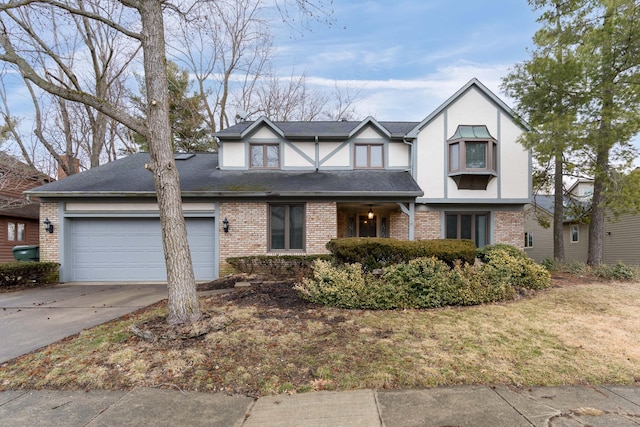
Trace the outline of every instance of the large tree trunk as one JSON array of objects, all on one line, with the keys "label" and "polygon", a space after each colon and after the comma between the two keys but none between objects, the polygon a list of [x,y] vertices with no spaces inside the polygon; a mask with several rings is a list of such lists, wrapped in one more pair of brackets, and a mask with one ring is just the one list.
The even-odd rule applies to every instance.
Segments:
[{"label": "large tree trunk", "polygon": [[561,262],[565,261],[564,241],[563,237],[564,203],[563,168],[563,158],[562,153],[556,153],[555,158],[554,187],[554,205],[553,228],[553,247],[554,259]]},{"label": "large tree trunk", "polygon": [[169,313],[168,322],[172,324],[187,323],[197,320],[200,316],[200,310],[196,293],[195,281],[187,238],[187,233],[182,208],[179,178],[172,150],[168,102],[165,47],[162,7],[162,2],[157,0],[141,0],[138,4],[142,26],[142,45],[144,56],[145,79],[147,94],[147,129],[146,136],[149,148],[151,163],[148,167],[153,174],[159,207],[168,282],[168,305]]}]

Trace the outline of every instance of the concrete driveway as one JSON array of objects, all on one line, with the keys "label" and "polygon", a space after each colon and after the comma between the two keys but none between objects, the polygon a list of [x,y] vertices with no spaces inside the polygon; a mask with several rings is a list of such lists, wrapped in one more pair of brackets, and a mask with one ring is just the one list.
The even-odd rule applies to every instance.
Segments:
[{"label": "concrete driveway", "polygon": [[32,351],[93,326],[103,323],[152,304],[168,297],[166,284],[62,284],[51,288],[31,289],[8,293],[0,293],[0,363]]}]

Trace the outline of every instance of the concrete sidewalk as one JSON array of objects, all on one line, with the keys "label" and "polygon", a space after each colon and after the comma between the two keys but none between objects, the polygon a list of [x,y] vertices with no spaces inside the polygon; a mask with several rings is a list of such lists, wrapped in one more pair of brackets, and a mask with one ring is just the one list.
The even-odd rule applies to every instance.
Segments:
[{"label": "concrete sidewalk", "polygon": [[148,426],[231,426],[253,427],[320,426],[334,427],[343,426],[383,427],[408,426],[484,426],[499,427],[536,426],[640,426],[640,388],[619,386],[537,387],[517,389],[504,387],[467,386],[426,389],[396,390],[362,390],[346,392],[321,392],[263,397],[256,400],[243,396],[230,396],[219,393],[182,392],[177,390],[139,388],[129,391],[14,391],[0,392],[0,426],[121,426],[125,425]]}]

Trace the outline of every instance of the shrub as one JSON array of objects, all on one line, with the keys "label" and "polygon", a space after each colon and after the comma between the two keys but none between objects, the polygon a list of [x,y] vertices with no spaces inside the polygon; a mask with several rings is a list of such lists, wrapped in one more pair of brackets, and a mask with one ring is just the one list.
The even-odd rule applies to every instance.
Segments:
[{"label": "shrub", "polygon": [[500,282],[504,281],[512,286],[536,290],[549,287],[551,283],[550,274],[543,266],[537,264],[527,256],[523,256],[508,249],[502,248],[495,248],[485,253],[485,263],[482,267],[482,274],[495,281]]},{"label": "shrub", "polygon": [[632,267],[628,266],[623,263],[619,261],[615,264],[611,265],[602,265],[596,268],[595,274],[599,277],[604,279],[611,280],[632,281],[636,279],[637,275],[637,271]]},{"label": "shrub", "polygon": [[362,301],[367,299],[363,297],[365,286],[365,280],[363,271],[359,264],[343,264],[337,268],[332,266],[330,262],[323,260],[316,260],[313,264],[313,277],[303,279],[301,284],[295,284],[294,289],[305,299],[320,304],[343,308],[356,308],[361,307]]},{"label": "shrub", "polygon": [[330,255],[279,255],[275,256],[256,256],[234,257],[228,258],[227,262],[239,272],[249,274],[258,274],[264,276],[282,278],[292,277],[297,278],[310,277],[313,270],[312,266],[314,261],[318,259],[328,260],[332,259]]},{"label": "shrub", "polygon": [[488,245],[477,249],[476,254],[479,259],[483,262],[487,262],[487,256],[494,251],[498,250],[502,250],[507,252],[512,256],[520,258],[529,258],[527,254],[523,251],[516,247],[508,244],[498,243],[499,244]]},{"label": "shrub", "polygon": [[535,289],[542,289],[550,286],[550,276],[547,270],[527,257],[512,253],[502,248],[495,248],[486,254],[486,262],[479,265],[458,263],[452,268],[442,261],[432,257],[415,258],[408,262],[386,267],[380,276],[363,272],[360,263],[342,264],[336,267],[325,261],[315,261],[313,278],[305,279],[294,287],[302,297],[316,303],[343,308],[380,309],[411,308],[433,308],[454,305],[473,305],[515,298],[518,288]]},{"label": "shrub", "polygon": [[449,275],[450,269],[444,262],[432,257],[427,258],[417,258],[405,263],[385,268],[381,279],[394,288],[397,293],[394,297],[403,300],[402,307],[426,308],[440,307],[449,304]]},{"label": "shrub", "polygon": [[58,281],[58,264],[47,262],[12,262],[10,263],[0,264],[0,287],[6,287],[30,285],[39,285],[51,283]]},{"label": "shrub", "polygon": [[407,262],[413,259],[423,257],[436,257],[451,266],[458,260],[472,264],[475,260],[475,243],[469,240],[444,239],[413,241],[403,241],[386,238],[342,238],[329,241],[326,246],[333,256],[336,264],[347,264],[360,263],[366,271],[372,271],[376,269]]},{"label": "shrub", "polygon": [[476,256],[476,247],[474,241],[465,239],[434,239],[432,240],[421,240],[416,243],[420,251],[419,256],[426,257],[434,257],[444,262],[451,268],[459,261],[463,263],[474,264]]},{"label": "shrub", "polygon": [[460,266],[456,266],[451,270],[450,279],[450,286],[455,289],[455,293],[451,293],[449,305],[475,305],[511,299],[515,296],[516,292],[514,288],[508,281],[508,275],[502,274],[495,276],[495,269],[491,266],[485,264],[480,266],[474,266],[468,265]]}]

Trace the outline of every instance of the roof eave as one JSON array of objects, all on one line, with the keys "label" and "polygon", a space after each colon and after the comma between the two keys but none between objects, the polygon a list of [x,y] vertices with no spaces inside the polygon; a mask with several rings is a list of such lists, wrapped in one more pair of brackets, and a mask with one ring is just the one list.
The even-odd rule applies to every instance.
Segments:
[{"label": "roof eave", "polygon": [[[364,197],[414,199],[423,195],[423,191],[389,191],[385,192],[375,191],[318,191],[314,192],[304,191],[271,191],[253,192],[231,191],[184,191],[181,193],[183,197],[198,197],[239,198],[258,198],[281,197],[305,197],[309,198],[320,197],[335,197],[339,198],[352,197]],[[32,193],[31,195],[46,199],[81,198],[122,198],[145,197],[157,197],[155,192],[61,192],[48,192]]]}]

